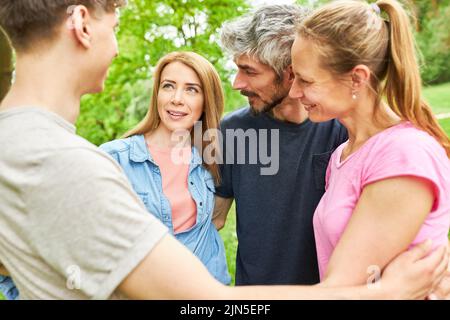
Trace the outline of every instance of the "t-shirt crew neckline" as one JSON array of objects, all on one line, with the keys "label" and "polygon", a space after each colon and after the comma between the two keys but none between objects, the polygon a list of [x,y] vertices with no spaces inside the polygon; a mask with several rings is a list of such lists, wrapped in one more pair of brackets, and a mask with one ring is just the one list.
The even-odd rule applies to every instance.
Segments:
[{"label": "t-shirt crew neckline", "polygon": [[21,114],[26,113],[36,113],[40,114],[45,117],[52,120],[60,126],[71,133],[76,134],[76,129],[75,125],[69,122],[59,115],[53,112],[38,106],[18,106],[16,107],[12,107],[2,111],[0,111],[0,120],[7,117]]},{"label": "t-shirt crew neckline", "polygon": [[307,127],[312,123],[309,118],[307,118],[302,122],[300,124],[289,122],[284,121],[277,119],[273,116],[267,112],[263,112],[261,115],[266,119],[270,121],[273,124],[284,129],[284,130],[297,131],[303,130],[303,128]]},{"label": "t-shirt crew neckline", "polygon": [[371,137],[357,150],[348,156],[347,156],[345,160],[341,161],[343,151],[348,144],[349,140],[345,142],[336,150],[337,154],[336,161],[336,166],[338,169],[342,167],[353,158],[358,154],[360,154],[367,146],[371,145],[371,141],[373,140],[381,134],[385,134],[390,131],[400,126],[404,126],[408,124],[408,122],[403,121],[399,123],[386,129],[379,132]]}]

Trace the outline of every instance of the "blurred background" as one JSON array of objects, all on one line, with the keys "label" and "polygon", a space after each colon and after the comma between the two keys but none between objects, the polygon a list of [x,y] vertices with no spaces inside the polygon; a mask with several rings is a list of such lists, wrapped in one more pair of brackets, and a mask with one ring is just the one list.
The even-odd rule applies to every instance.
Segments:
[{"label": "blurred background", "polygon": [[[152,75],[153,67],[161,56],[173,50],[192,50],[208,58],[218,70],[222,78],[226,95],[226,112],[231,111],[244,105],[245,101],[239,94],[231,89],[231,79],[235,70],[230,58],[220,49],[218,32],[223,22],[246,12],[252,7],[265,3],[276,2],[294,3],[293,1],[199,0],[167,0],[163,1],[147,0],[133,0],[122,12],[120,29],[118,35],[121,53],[111,68],[105,92],[100,95],[86,97],[82,103],[82,113],[77,125],[80,134],[95,144],[100,144],[118,137],[142,118],[148,108],[152,83]],[[425,85],[432,86],[431,91],[426,91],[427,98],[433,106],[436,113],[450,113],[450,85],[445,85],[450,79],[450,0],[438,1],[420,0],[411,2],[418,20],[417,27],[417,41],[422,53],[422,76]],[[297,3],[313,6],[329,1],[298,1]],[[443,122],[450,131],[450,120]]]},{"label": "blurred background", "polygon": [[[231,89],[231,80],[235,70],[231,58],[222,51],[218,42],[219,29],[224,21],[243,14],[252,8],[263,4],[278,3],[296,3],[288,0],[265,1],[260,0],[130,0],[127,8],[121,10],[121,23],[118,33],[120,54],[111,67],[105,90],[102,94],[88,96],[83,99],[81,115],[77,124],[79,134],[98,145],[120,136],[142,118],[148,108],[152,86],[152,77],[153,67],[164,54],[176,50],[191,50],[201,54],[210,60],[218,70],[222,78],[226,95],[226,111],[228,112],[245,105],[245,101],[239,94]],[[419,0],[408,2],[413,12],[417,16],[416,37],[421,53],[421,68],[424,84],[427,88],[424,93],[437,114],[444,115],[450,112],[450,49],[450,0]],[[5,76],[11,68],[4,39],[0,47],[0,72]],[[330,1],[320,0],[305,0],[295,2],[313,7]],[[450,120],[443,119],[443,125],[450,130]],[[3,83],[10,80],[2,76]]]}]

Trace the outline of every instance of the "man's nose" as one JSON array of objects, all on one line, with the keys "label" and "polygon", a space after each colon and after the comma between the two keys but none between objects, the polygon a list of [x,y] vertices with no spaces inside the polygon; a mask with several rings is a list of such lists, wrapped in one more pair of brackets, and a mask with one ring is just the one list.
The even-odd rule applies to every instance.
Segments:
[{"label": "man's nose", "polygon": [[238,72],[236,75],[236,76],[233,83],[233,89],[236,90],[242,90],[246,88],[247,86],[247,82],[245,78],[241,73],[242,72]]}]

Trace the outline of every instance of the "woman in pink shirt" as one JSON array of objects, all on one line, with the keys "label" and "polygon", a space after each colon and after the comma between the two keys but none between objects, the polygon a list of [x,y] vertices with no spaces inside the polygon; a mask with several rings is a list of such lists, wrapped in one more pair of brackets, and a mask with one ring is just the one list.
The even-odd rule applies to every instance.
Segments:
[{"label": "woman in pink shirt", "polygon": [[421,81],[408,14],[396,0],[383,0],[371,5],[358,1],[339,1],[321,7],[300,25],[292,50],[294,81],[290,95],[301,100],[313,122],[321,122],[337,118],[348,130],[349,140],[338,148],[331,157],[326,176],[326,192],[315,212],[314,225],[320,275],[329,285],[354,285],[374,282],[388,263],[400,253],[426,239],[431,239],[435,247],[447,244],[450,218],[450,140],[439,125],[430,108],[421,98]]}]

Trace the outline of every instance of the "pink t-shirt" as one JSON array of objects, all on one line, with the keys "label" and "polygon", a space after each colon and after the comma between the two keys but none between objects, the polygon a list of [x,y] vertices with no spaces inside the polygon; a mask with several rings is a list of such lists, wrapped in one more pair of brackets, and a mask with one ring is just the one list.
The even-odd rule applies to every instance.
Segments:
[{"label": "pink t-shirt", "polygon": [[433,241],[435,247],[446,244],[450,225],[450,161],[441,145],[427,133],[416,128],[410,122],[405,122],[385,130],[370,138],[361,148],[341,162],[341,154],[347,143],[341,144],[333,154],[329,163],[326,176],[326,190],[315,212],[313,221],[318,259],[319,269],[321,279],[325,275],[330,257],[345,229],[361,194],[365,186],[376,181],[399,176],[413,176],[427,179],[435,186],[435,201],[431,212],[427,217],[418,234],[412,243],[411,247],[429,238]]},{"label": "pink t-shirt", "polygon": [[188,230],[195,225],[197,217],[197,207],[195,202],[192,197],[188,188],[188,182],[189,168],[191,156],[191,147],[173,149],[171,148],[161,148],[154,145],[149,145],[148,147],[153,158],[160,168],[162,179],[162,187],[164,195],[166,196],[171,206],[172,214],[172,223],[175,234]]}]

